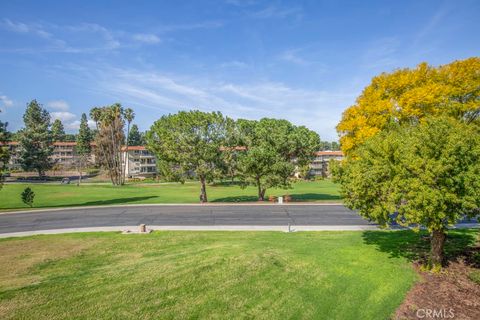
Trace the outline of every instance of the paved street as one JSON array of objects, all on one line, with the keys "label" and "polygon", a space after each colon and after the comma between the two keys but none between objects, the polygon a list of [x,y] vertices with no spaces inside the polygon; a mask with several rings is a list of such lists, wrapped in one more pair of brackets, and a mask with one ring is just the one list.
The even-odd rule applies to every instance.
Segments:
[{"label": "paved street", "polygon": [[27,231],[75,228],[117,226],[130,226],[142,224],[161,226],[287,226],[288,224],[302,226],[365,226],[370,224],[355,213],[341,205],[193,205],[176,205],[174,206],[138,206],[108,207],[85,209],[67,209],[37,212],[0,214],[0,233],[6,233]]}]

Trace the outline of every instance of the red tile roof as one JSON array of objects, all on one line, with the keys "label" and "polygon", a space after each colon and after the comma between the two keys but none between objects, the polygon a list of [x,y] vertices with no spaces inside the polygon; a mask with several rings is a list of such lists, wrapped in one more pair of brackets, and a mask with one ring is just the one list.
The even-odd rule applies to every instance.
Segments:
[{"label": "red tile roof", "polygon": [[[128,149],[129,151],[136,150],[140,151],[141,150],[146,150],[146,147],[144,146],[129,146]],[[126,151],[126,146],[123,146],[121,150],[124,151]]]},{"label": "red tile roof", "polygon": [[319,156],[326,155],[339,156],[343,156],[343,152],[341,151],[319,151],[314,153],[316,154],[314,155]]}]

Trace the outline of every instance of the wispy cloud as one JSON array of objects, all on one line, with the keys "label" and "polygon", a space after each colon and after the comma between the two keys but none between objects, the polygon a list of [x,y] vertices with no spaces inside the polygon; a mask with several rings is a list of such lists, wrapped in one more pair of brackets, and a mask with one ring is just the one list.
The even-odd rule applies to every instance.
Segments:
[{"label": "wispy cloud", "polygon": [[50,114],[53,120],[58,119],[64,122],[72,121],[73,120],[78,116],[73,113],[66,111],[59,111],[57,112],[51,112]]},{"label": "wispy cloud", "polygon": [[11,32],[34,36],[44,40],[45,45],[32,48],[27,43],[25,47],[10,47],[0,49],[0,51],[9,51],[25,53],[32,52],[53,52],[76,53],[97,53],[100,51],[110,51],[140,44],[149,45],[162,43],[160,37],[153,33],[144,33],[130,32],[119,30],[111,30],[99,24],[93,23],[82,23],[74,25],[63,25],[32,23],[16,22],[9,19],[3,19],[0,23],[0,27]]},{"label": "wispy cloud", "polygon": [[282,7],[271,5],[263,9],[250,13],[250,17],[260,19],[269,19],[274,18],[281,19],[289,17],[299,19],[303,17],[303,9],[300,7]]},{"label": "wispy cloud", "polygon": [[13,106],[13,100],[12,100],[5,95],[1,95],[0,93],[0,110],[2,113],[6,112],[6,109]]},{"label": "wispy cloud", "polygon": [[239,83],[215,81],[205,78],[170,75],[159,72],[142,70],[114,68],[104,66],[97,69],[99,73],[87,75],[91,82],[91,90],[109,95],[113,101],[119,101],[137,108],[146,108],[157,111],[151,112],[153,116],[189,109],[198,109],[206,111],[223,110],[225,114],[234,118],[242,118],[257,119],[263,117],[285,118],[299,125],[304,125],[320,133],[323,138],[330,139],[336,139],[335,128],[343,109],[354,101],[356,93],[307,90],[292,87],[280,82],[262,81],[247,83]]},{"label": "wispy cloud", "polygon": [[417,44],[426,38],[426,37],[432,33],[442,20],[447,15],[449,11],[447,7],[443,5],[435,11],[433,15],[427,21],[424,27],[419,30],[415,37],[414,42],[415,46]]},{"label": "wispy cloud", "polygon": [[248,67],[248,64],[244,62],[236,60],[231,60],[233,61],[229,61],[221,63],[220,66],[222,68],[244,68]]},{"label": "wispy cloud", "polygon": [[368,47],[364,53],[362,59],[362,67],[370,69],[383,69],[394,66],[399,61],[397,56],[400,45],[400,41],[395,37],[388,37],[375,40],[368,45]]},{"label": "wispy cloud", "polygon": [[303,58],[299,56],[298,52],[299,54],[300,49],[290,49],[285,51],[279,55],[279,59],[288,62],[299,65],[306,65],[311,64]]},{"label": "wispy cloud", "polygon": [[0,105],[5,107],[9,107],[13,106],[13,100],[12,100],[5,95],[0,95]]},{"label": "wispy cloud", "polygon": [[48,107],[52,109],[61,111],[65,111],[69,110],[69,106],[67,102],[63,100],[52,100],[54,101],[49,101],[47,104]]},{"label": "wispy cloud", "polygon": [[134,34],[132,37],[134,40],[145,43],[150,44],[156,44],[161,42],[161,40],[157,35],[153,34]]}]

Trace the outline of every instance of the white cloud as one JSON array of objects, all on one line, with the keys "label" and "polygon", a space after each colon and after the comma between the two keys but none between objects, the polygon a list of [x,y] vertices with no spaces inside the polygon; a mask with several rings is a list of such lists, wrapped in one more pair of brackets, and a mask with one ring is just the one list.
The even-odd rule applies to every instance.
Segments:
[{"label": "white cloud", "polygon": [[88,126],[88,127],[92,129],[96,128],[96,124],[95,121],[94,121],[90,119],[87,120]]},{"label": "white cloud", "polygon": [[28,25],[24,23],[18,22],[14,22],[8,19],[3,19],[2,23],[0,24],[2,25],[7,29],[14,32],[21,33],[31,33],[43,38],[47,38],[47,39],[52,37],[52,34],[44,30],[42,26],[38,25]]},{"label": "white cloud", "polygon": [[161,40],[157,35],[153,34],[135,34],[131,37],[136,41],[148,44],[156,44],[161,42]]},{"label": "white cloud", "polygon": [[47,106],[52,109],[61,111],[65,111],[69,110],[69,106],[68,103],[63,100],[55,100],[47,103]]},{"label": "white cloud", "polygon": [[5,95],[0,95],[0,106],[2,106],[6,108],[9,107],[13,106],[13,101],[10,99]]},{"label": "white cloud", "polygon": [[62,121],[62,122],[66,122],[71,121],[77,118],[78,117],[74,114],[70,112],[66,111],[61,111],[57,112],[51,112],[50,114],[53,120],[58,119]]}]

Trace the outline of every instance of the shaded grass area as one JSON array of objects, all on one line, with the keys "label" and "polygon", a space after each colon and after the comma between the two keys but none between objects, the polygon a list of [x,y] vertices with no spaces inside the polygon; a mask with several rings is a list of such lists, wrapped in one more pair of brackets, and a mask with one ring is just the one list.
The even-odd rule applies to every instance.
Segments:
[{"label": "shaded grass area", "polygon": [[[399,236],[392,238],[388,232],[378,231],[364,231],[363,236],[364,242],[369,245],[375,245],[377,249],[388,254],[391,258],[404,258],[412,262],[417,262],[426,263],[430,252],[430,239],[429,235],[425,230],[417,233],[410,230],[395,231]],[[446,261],[455,261],[469,251],[469,248],[473,248],[478,241],[479,233],[479,229],[455,229],[448,231],[444,249]]]},{"label": "shaded grass area", "polygon": [[[131,204],[158,203],[199,203],[200,184],[191,182],[183,184],[176,183],[164,184],[131,184],[119,187],[114,187],[110,185],[86,184],[79,186],[74,185],[46,184],[5,184],[0,194],[0,210],[28,208],[20,199],[21,192],[29,185],[35,193],[34,208],[73,206]],[[294,184],[292,189],[285,190],[281,189],[273,189],[267,190],[267,196],[272,195],[278,196],[289,194],[295,201],[340,201],[339,186],[328,180],[320,181],[301,181]],[[216,184],[208,186],[207,191],[210,202],[241,202],[257,200],[256,191],[254,187],[241,188],[234,184]]]},{"label": "shaded grass area", "polygon": [[0,265],[3,275],[0,279],[0,319],[62,319],[66,318],[85,319],[162,319],[185,318],[232,319],[254,318],[259,319],[283,319],[287,318],[306,319],[387,319],[400,304],[417,277],[407,258],[391,255],[376,244],[390,239],[390,243],[398,243],[406,234],[398,232],[386,232],[380,237],[374,237],[371,244],[366,243],[363,232],[313,232],[291,233],[269,232],[156,232],[148,235],[123,235],[115,233],[102,233],[55,235],[0,240]]}]

